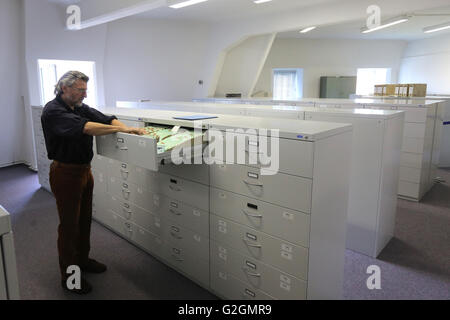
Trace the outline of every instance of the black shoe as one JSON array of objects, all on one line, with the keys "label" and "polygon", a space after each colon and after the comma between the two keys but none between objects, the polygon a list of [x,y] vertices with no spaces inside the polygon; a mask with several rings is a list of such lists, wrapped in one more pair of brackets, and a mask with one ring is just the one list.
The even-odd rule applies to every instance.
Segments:
[{"label": "black shoe", "polygon": [[80,268],[82,272],[91,273],[102,273],[106,271],[107,269],[106,265],[103,264],[93,259],[88,259],[88,261],[85,265],[81,266],[80,267]]},{"label": "black shoe", "polygon": [[87,294],[91,292],[93,288],[92,287],[84,278],[81,278],[81,288],[79,289],[73,288],[75,289],[69,289],[67,286],[67,280],[64,280],[64,278],[61,282],[62,287],[66,290],[76,294],[82,295]]}]

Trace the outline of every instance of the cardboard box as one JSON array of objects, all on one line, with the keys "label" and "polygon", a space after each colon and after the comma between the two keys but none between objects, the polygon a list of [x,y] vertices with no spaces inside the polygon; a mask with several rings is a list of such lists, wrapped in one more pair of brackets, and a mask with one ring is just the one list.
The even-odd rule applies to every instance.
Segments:
[{"label": "cardboard box", "polygon": [[424,97],[426,96],[427,88],[427,84],[408,84],[408,97]]}]

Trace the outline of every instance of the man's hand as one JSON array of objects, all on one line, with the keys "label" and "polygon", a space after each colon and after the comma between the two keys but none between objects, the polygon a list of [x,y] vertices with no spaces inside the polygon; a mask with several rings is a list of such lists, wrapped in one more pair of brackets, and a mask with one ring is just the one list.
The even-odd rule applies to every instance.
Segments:
[{"label": "man's hand", "polygon": [[142,135],[146,134],[146,133],[145,129],[141,128],[124,127],[122,132],[130,134]]}]

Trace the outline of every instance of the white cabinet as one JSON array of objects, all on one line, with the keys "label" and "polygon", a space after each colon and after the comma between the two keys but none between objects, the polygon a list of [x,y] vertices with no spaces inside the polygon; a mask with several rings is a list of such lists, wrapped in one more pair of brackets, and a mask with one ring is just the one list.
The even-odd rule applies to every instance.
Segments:
[{"label": "white cabinet", "polygon": [[[245,164],[180,165],[162,164],[154,140],[143,137],[118,134],[96,140],[97,152],[92,163],[95,180],[93,215],[95,219],[124,238],[219,296],[228,299],[340,299],[342,290],[345,253],[345,243],[350,167],[352,127],[346,124],[314,123],[296,120],[279,119],[273,122],[257,123],[257,128],[281,130],[277,142],[280,148],[279,171],[269,174],[261,164],[246,164],[253,158],[252,145],[247,139]],[[134,111],[129,109],[110,112],[138,126],[154,123],[185,126],[186,122],[175,121],[173,111]],[[224,130],[242,128],[246,130],[257,118],[224,115],[203,123],[202,129]]]},{"label": "white cabinet", "polygon": [[382,109],[380,110],[393,109],[406,112],[405,113],[401,160],[400,164],[399,187],[398,193],[400,197],[408,200],[419,201],[431,188],[434,184],[434,180],[436,177],[435,169],[437,168],[437,159],[439,158],[440,142],[438,139],[441,135],[436,131],[441,127],[436,127],[438,107],[439,103],[414,103],[414,100],[408,101],[386,101],[380,102],[365,103],[365,108],[372,109]]},{"label": "white cabinet", "polygon": [[400,147],[402,140],[402,131],[404,114],[400,112],[385,111],[381,114],[371,113],[337,112],[330,109],[322,112],[306,112],[305,119],[309,120],[348,123],[353,124],[352,158],[348,215],[347,242],[347,248],[376,258],[393,236],[397,206],[397,193],[400,159]]},{"label": "white cabinet", "polygon": [[20,299],[16,260],[13,237],[13,233],[11,227],[10,215],[4,208],[0,206],[0,300],[16,300]]},{"label": "white cabinet", "polygon": [[38,170],[38,174],[39,182],[43,188],[50,192],[51,190],[49,179],[49,174],[51,161],[48,159],[45,141],[41,121],[41,117],[43,109],[42,107],[32,107],[33,136],[34,140],[35,148]]}]

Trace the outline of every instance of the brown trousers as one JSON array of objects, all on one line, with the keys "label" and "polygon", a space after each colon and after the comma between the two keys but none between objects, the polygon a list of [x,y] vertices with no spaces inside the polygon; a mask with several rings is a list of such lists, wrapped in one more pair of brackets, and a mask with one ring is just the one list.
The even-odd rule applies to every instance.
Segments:
[{"label": "brown trousers", "polygon": [[58,229],[58,242],[59,262],[62,279],[67,278],[67,268],[72,265],[76,265],[81,266],[87,262],[90,249],[90,235],[92,215],[92,199],[94,183],[90,165],[81,165],[67,164],[54,161],[50,167],[50,181],[51,189],[56,199],[56,201],[60,223]]}]

